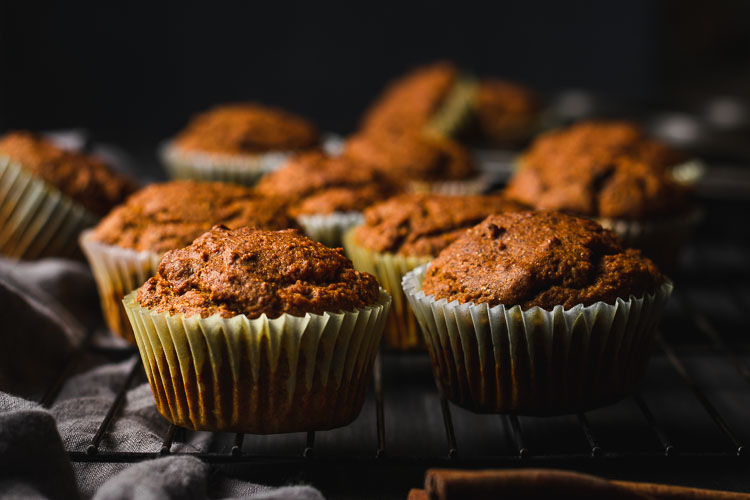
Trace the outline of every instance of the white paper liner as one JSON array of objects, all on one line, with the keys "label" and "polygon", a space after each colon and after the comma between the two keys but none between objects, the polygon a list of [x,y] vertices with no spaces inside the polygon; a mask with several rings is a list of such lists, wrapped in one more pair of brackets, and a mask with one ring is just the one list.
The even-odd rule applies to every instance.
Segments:
[{"label": "white paper liner", "polygon": [[29,260],[54,256],[66,257],[75,256],[78,252],[77,238],[82,230],[97,223],[98,217],[80,204],[18,165],[13,164],[6,158],[0,156],[0,253],[7,256]]},{"label": "white paper liner", "polygon": [[477,412],[535,414],[545,415],[582,411],[611,403],[632,392],[646,368],[660,315],[673,287],[669,279],[654,293],[640,298],[618,299],[614,305],[600,302],[585,307],[581,304],[565,311],[560,305],[549,311],[535,307],[523,312],[520,306],[511,307],[452,302],[425,295],[421,288],[428,264],[406,274],[401,285],[425,335],[435,377],[441,391],[452,402]]},{"label": "white paper liner", "polygon": [[688,242],[702,218],[702,211],[696,208],[678,215],[634,221],[630,220],[601,218],[596,219],[602,226],[615,232],[623,241],[626,246],[641,249],[645,255],[651,258],[664,270],[674,269],[679,252]]},{"label": "white paper liner", "polygon": [[296,220],[308,237],[329,247],[338,247],[342,245],[343,234],[351,228],[362,223],[364,221],[362,212],[356,212],[336,212],[329,214],[310,214],[296,216]]},{"label": "white paper liner", "polygon": [[109,327],[115,334],[135,344],[135,339],[131,324],[127,317],[122,301],[127,294],[138,288],[146,281],[155,274],[162,257],[161,253],[146,251],[141,251],[105,244],[94,240],[92,236],[93,230],[87,230],[81,234],[80,245],[91,267],[97,286],[103,313]]},{"label": "white paper liner", "polygon": [[160,148],[160,156],[171,177],[177,179],[191,179],[207,181],[220,181],[252,186],[265,174],[278,168],[288,160],[294,153],[289,151],[239,155],[186,151],[174,146],[172,142],[168,142]]},{"label": "white paper liner", "polygon": [[482,173],[474,177],[468,179],[462,180],[436,181],[432,182],[422,181],[410,181],[408,187],[410,191],[417,193],[430,193],[448,195],[470,195],[483,194],[492,186],[492,176],[485,173]]},{"label": "white paper liner", "polygon": [[[173,141],[166,141],[159,149],[159,155],[172,178],[230,182],[250,186],[255,185],[262,176],[279,168],[299,151],[278,151],[255,154],[228,154],[193,151],[185,151],[174,145]],[[341,153],[343,141],[341,137],[335,134],[328,133],[323,136],[322,148],[330,154],[335,155]]]},{"label": "white paper liner", "polygon": [[388,316],[384,336],[384,342],[387,347],[398,350],[422,350],[426,348],[423,335],[419,327],[415,316],[409,306],[401,285],[402,278],[409,271],[434,259],[430,256],[407,256],[385,252],[375,252],[363,247],[356,242],[355,234],[357,227],[346,232],[343,239],[344,249],[357,270],[371,273],[376,277],[381,286],[389,292],[392,298],[391,312]]},{"label": "white paper liner", "polygon": [[135,300],[137,291],[127,295],[124,302],[159,412],[172,423],[197,430],[241,432],[263,434],[331,429],[350,423],[360,412],[367,389],[390,302],[389,294],[382,289],[376,304],[349,312],[312,314],[298,317],[286,314],[271,320],[264,315],[254,320],[241,315],[226,319],[216,315],[206,318],[156,312],[138,305]]}]

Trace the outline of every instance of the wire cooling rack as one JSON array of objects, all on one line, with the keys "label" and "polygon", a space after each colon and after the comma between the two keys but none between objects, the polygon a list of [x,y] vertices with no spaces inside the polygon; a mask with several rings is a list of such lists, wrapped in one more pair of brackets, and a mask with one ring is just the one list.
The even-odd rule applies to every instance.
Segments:
[{"label": "wire cooling rack", "polygon": [[[192,431],[169,425],[158,451],[124,451],[100,446],[118,416],[128,390],[146,379],[135,349],[97,351],[115,360],[134,359],[133,366],[85,450],[69,450],[69,457],[76,462],[134,462],[171,454],[188,454],[210,463],[302,464],[315,462],[334,463],[342,467],[370,464],[483,467],[525,463],[622,460],[635,464],[645,459],[694,460],[709,464],[714,460],[748,462],[747,440],[750,435],[750,406],[741,401],[750,402],[750,368],[747,361],[749,324],[743,319],[750,306],[750,290],[745,284],[750,274],[746,242],[731,239],[732,223],[746,224],[740,218],[719,228],[710,223],[684,261],[686,270],[679,278],[655,344],[655,352],[642,390],[624,402],[630,410],[599,410],[567,416],[564,439],[556,443],[543,430],[550,420],[514,415],[473,415],[442,398],[429,375],[429,362],[425,355],[381,352],[375,364],[371,394],[359,419],[368,423],[372,444],[353,452],[317,453],[316,441],[321,434],[333,431],[307,432],[297,451],[278,454],[254,451],[245,434],[224,435],[221,449],[195,452],[173,451],[175,443],[184,442]],[[51,406],[66,379],[74,373],[91,346],[83,345],[42,398],[42,405]],[[429,443],[427,453],[409,442],[417,437]],[[670,408],[685,406],[676,416],[664,417]],[[730,391],[729,401],[741,400],[736,406],[727,405],[723,387]],[[422,421],[423,413],[435,417],[436,426]],[[725,233],[728,226],[730,240],[716,240],[716,235]],[[705,295],[720,306],[705,306]],[[504,440],[501,447],[488,446],[495,439]],[[717,370],[724,374],[717,386]],[[476,435],[493,428],[492,435]]]}]

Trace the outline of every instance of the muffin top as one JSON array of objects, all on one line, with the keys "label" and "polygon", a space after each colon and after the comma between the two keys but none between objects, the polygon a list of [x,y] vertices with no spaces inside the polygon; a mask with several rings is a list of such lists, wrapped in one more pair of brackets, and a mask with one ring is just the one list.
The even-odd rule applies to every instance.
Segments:
[{"label": "muffin top", "polygon": [[396,131],[410,130],[417,131],[425,127],[443,102],[446,96],[457,82],[459,75],[458,69],[450,62],[443,61],[419,67],[390,83],[371,107],[364,117],[362,125],[364,129]]},{"label": "muffin top", "polygon": [[509,307],[520,305],[524,310],[536,306],[549,310],[560,304],[567,309],[580,304],[587,306],[599,301],[613,304],[618,297],[627,300],[630,295],[640,296],[653,292],[664,280],[654,263],[635,249],[624,249],[616,235],[593,221],[556,212],[517,212],[489,216],[478,225],[468,230],[438,256],[428,268],[423,284],[423,292],[438,299],[457,300],[461,303],[487,303],[490,307],[501,304]]},{"label": "muffin top", "polygon": [[217,224],[223,224],[232,228],[247,226],[273,230],[297,227],[294,220],[290,217],[283,200],[261,195],[251,188],[227,183],[215,182],[201,182],[184,180],[150,185],[139,191],[105,217],[95,228],[93,238],[101,243],[142,251],[163,252],[188,245],[196,238]]},{"label": "muffin top", "polygon": [[423,181],[458,180],[473,176],[477,171],[468,151],[458,143],[450,139],[413,132],[394,133],[379,131],[358,134],[347,141],[343,154],[358,164],[368,165],[399,178]]},{"label": "muffin top", "polygon": [[534,92],[527,88],[510,82],[498,79],[486,79],[479,82],[475,98],[475,107],[479,128],[484,136],[497,142],[512,141],[517,139],[520,135],[528,133],[528,129],[539,110],[539,102]]},{"label": "muffin top", "polygon": [[180,132],[174,141],[174,145],[186,151],[232,154],[254,154],[275,151],[293,151],[315,147],[320,141],[318,129],[310,122],[296,115],[281,110],[252,103],[238,103],[219,106],[193,117],[184,130]]},{"label": "muffin top", "polygon": [[155,275],[138,290],[137,301],[141,306],[172,314],[198,315],[205,317],[218,314],[225,318],[243,314],[252,319],[265,314],[271,319],[286,313],[296,316],[346,311],[364,307],[377,301],[379,294],[378,283],[372,275],[354,270],[351,261],[344,256],[343,250],[329,248],[302,235],[295,230],[275,231],[262,231],[244,227],[233,231],[218,225],[186,247],[166,252]]},{"label": "muffin top", "polygon": [[361,211],[376,202],[395,194],[398,190],[394,181],[381,171],[365,166],[356,164],[347,158],[330,156],[318,151],[300,155],[290,160],[284,167],[262,178],[257,187],[259,193],[271,196],[277,196],[286,200],[293,216],[305,214],[328,214],[335,212]]},{"label": "muffin top", "polygon": [[534,208],[560,210],[582,215],[631,219],[663,215],[683,210],[690,200],[690,189],[676,181],[668,167],[677,163],[683,158],[680,153],[659,142],[647,138],[637,126],[622,122],[586,122],[566,129],[545,134],[536,140],[522,159],[521,168],[509,183],[506,193],[510,198]]},{"label": "muffin top", "polygon": [[477,224],[489,215],[519,208],[517,204],[508,201],[499,196],[454,196],[434,194],[404,194],[376,204],[365,211],[365,223],[356,230],[355,236],[358,244],[373,251],[393,253],[411,256],[435,256],[468,228]]},{"label": "muffin top", "polygon": [[114,206],[120,203],[132,192],[136,189],[135,183],[130,179],[113,171],[105,162],[94,156],[59,148],[51,141],[33,133],[25,132],[11,132],[0,138],[0,156],[6,156],[12,162],[20,165],[34,176],[51,185],[95,214],[104,215]]}]

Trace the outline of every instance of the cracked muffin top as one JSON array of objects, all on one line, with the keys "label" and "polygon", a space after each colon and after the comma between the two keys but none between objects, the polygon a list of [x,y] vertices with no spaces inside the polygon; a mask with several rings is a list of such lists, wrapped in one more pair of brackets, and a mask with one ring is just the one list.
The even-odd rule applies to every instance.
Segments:
[{"label": "cracked muffin top", "polygon": [[199,315],[204,318],[216,314],[226,318],[242,314],[252,319],[265,314],[271,319],[286,313],[297,316],[354,310],[375,303],[379,296],[378,283],[372,275],[354,270],[351,261],[344,256],[342,249],[329,248],[302,235],[295,230],[269,231],[241,228],[233,231],[218,225],[194,241],[192,245],[165,253],[154,277],[150,278],[138,291],[137,301],[141,306],[172,314]]},{"label": "cracked muffin top", "polygon": [[279,199],[261,195],[251,188],[227,183],[215,182],[201,182],[184,180],[150,185],[134,194],[123,204],[113,210],[94,229],[93,238],[102,243],[140,251],[163,252],[188,245],[196,238],[216,225],[221,224],[234,228],[248,226],[271,230],[297,228],[296,223],[288,213],[285,202]]},{"label": "cracked muffin top", "polygon": [[363,129],[372,130],[382,130],[399,132],[405,130],[420,130],[424,128],[440,107],[445,98],[459,78],[459,71],[451,62],[443,61],[417,68],[390,83],[367,112],[362,123]]},{"label": "cracked muffin top", "polygon": [[377,204],[364,211],[365,223],[356,230],[356,243],[372,251],[413,256],[434,256],[460,236],[466,229],[480,222],[489,215],[502,212],[519,209],[518,205],[497,195],[479,196],[456,196],[433,194],[403,194]]},{"label": "cracked muffin top", "polygon": [[120,203],[137,188],[135,183],[127,177],[115,172],[103,161],[97,157],[78,152],[62,149],[49,140],[37,134],[23,131],[9,133],[0,138],[0,156],[5,156],[13,163],[21,166],[35,177],[51,185],[95,214],[104,215],[113,207]]},{"label": "cracked muffin top", "polygon": [[503,304],[508,308],[519,304],[524,310],[537,306],[548,310],[560,305],[568,309],[580,304],[586,306],[601,301],[612,304],[619,298],[626,300],[632,295],[639,297],[655,291],[664,279],[653,262],[634,249],[624,249],[616,235],[593,221],[556,212],[517,212],[489,216],[478,225],[468,230],[452,244],[440,253],[427,270],[422,289],[425,294],[460,302],[487,303],[490,307]]},{"label": "cracked muffin top", "polygon": [[627,122],[585,122],[565,129],[544,134],[536,140],[522,158],[520,168],[511,180],[506,191],[507,196],[530,207],[565,211],[582,215],[631,219],[671,214],[682,210],[689,204],[691,189],[676,181],[669,168],[685,159],[682,154],[659,142],[646,137],[641,129]]},{"label": "cracked muffin top", "polygon": [[371,166],[397,178],[421,181],[459,180],[468,178],[476,174],[476,169],[468,150],[454,140],[413,132],[392,133],[379,131],[358,134],[347,141],[342,155],[359,164]]},{"label": "cracked muffin top", "polygon": [[292,159],[280,169],[262,178],[257,187],[258,193],[283,198],[289,205],[290,213],[294,216],[306,214],[329,214],[333,212],[342,212],[361,211],[374,203],[389,197],[400,190],[392,179],[384,173],[370,167],[357,164],[345,157],[328,156],[324,153],[316,151],[300,155]]},{"label": "cracked muffin top", "polygon": [[238,103],[219,106],[199,114],[192,118],[185,129],[178,134],[173,143],[174,146],[186,151],[227,154],[255,154],[276,151],[293,151],[307,149],[317,146],[320,141],[319,132],[312,123],[294,114],[278,109],[264,106],[254,103]]}]

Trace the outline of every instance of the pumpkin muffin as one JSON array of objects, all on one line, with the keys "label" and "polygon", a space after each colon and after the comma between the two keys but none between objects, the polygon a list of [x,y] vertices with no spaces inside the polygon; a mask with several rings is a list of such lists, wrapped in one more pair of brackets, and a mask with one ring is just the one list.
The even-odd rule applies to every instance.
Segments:
[{"label": "pumpkin muffin", "polygon": [[541,135],[522,157],[518,171],[509,182],[506,192],[508,197],[535,209],[553,209],[594,218],[617,232],[627,245],[639,248],[663,265],[673,262],[678,249],[684,244],[697,220],[692,201],[692,187],[677,180],[673,168],[685,159],[680,152],[647,137],[639,127],[626,122],[595,122],[591,121]]},{"label": "pumpkin muffin", "polygon": [[389,84],[365,115],[361,128],[366,131],[401,133],[406,131],[415,132],[428,132],[438,135],[452,135],[458,132],[467,121],[470,115],[475,83],[470,78],[463,76],[455,65],[445,60],[432,64],[418,67]]},{"label": "pumpkin muffin", "polygon": [[32,259],[49,256],[67,256],[77,254],[77,238],[80,231],[96,222],[97,218],[105,214],[135,189],[133,181],[115,172],[102,159],[82,153],[63,149],[40,135],[29,132],[10,132],[0,138],[0,175],[8,185],[0,196],[0,211],[3,215],[0,230],[0,253],[14,257]]},{"label": "pumpkin muffin", "polygon": [[481,412],[508,412],[547,414],[581,411],[616,401],[632,392],[645,370],[659,317],[673,286],[663,277],[653,262],[634,249],[625,249],[617,236],[594,221],[557,212],[542,211],[495,214],[465,232],[429,265],[415,269],[404,277],[403,288],[426,336],[436,378],[443,393],[457,404]]},{"label": "pumpkin muffin", "polygon": [[188,124],[162,151],[162,157],[173,177],[228,181],[251,185],[265,173],[278,167],[293,153],[314,148],[320,144],[319,130],[309,121],[288,112],[254,103],[238,103],[219,106],[194,117]]},{"label": "pumpkin muffin", "polygon": [[144,282],[155,270],[164,252],[186,246],[217,223],[234,228],[246,226],[275,230],[297,227],[294,220],[288,213],[284,200],[261,195],[251,188],[227,183],[189,181],[185,180],[150,185],[134,194],[123,204],[116,208],[93,229],[82,236],[81,244],[93,270],[98,286],[103,309],[110,328],[117,334],[132,342],[133,335],[122,306],[123,297]]},{"label": "pumpkin muffin", "polygon": [[172,422],[195,430],[270,433],[322,430],[349,424],[361,410],[390,300],[372,275],[356,271],[341,249],[332,249],[308,239],[295,230],[269,231],[246,228],[231,230],[218,225],[184,248],[166,252],[155,275],[124,300],[160,414]]},{"label": "pumpkin muffin", "polygon": [[501,79],[484,79],[479,82],[474,100],[474,112],[476,116],[477,127],[482,138],[492,144],[503,146],[515,146],[531,137],[539,125],[541,110],[539,100],[535,93],[527,88]]},{"label": "pumpkin muffin", "polygon": [[478,223],[491,214],[519,209],[518,205],[508,201],[499,196],[455,196],[431,194],[404,194],[374,205],[365,211],[364,223],[344,236],[344,246],[356,268],[374,274],[383,286],[393,297],[393,310],[388,319],[385,335],[385,342],[388,347],[401,350],[424,349],[425,345],[413,314],[409,309],[401,287],[401,281],[404,274],[418,266],[429,262],[468,228]]},{"label": "pumpkin muffin", "polygon": [[290,212],[304,229],[308,236],[329,246],[338,246],[341,242],[341,235],[349,228],[361,221],[361,213],[365,208],[398,192],[400,189],[392,178],[380,171],[354,162],[348,157],[328,155],[322,152],[310,152],[293,158],[279,170],[263,178],[257,186],[258,192],[267,195],[282,198],[288,203]]},{"label": "pumpkin muffin", "polygon": [[477,170],[468,150],[458,143],[450,139],[411,132],[381,132],[360,133],[352,137],[345,143],[342,155],[361,165],[369,166],[384,172],[408,186],[410,190],[417,192],[436,192],[444,194],[478,194],[487,188],[486,182],[477,174]]}]

